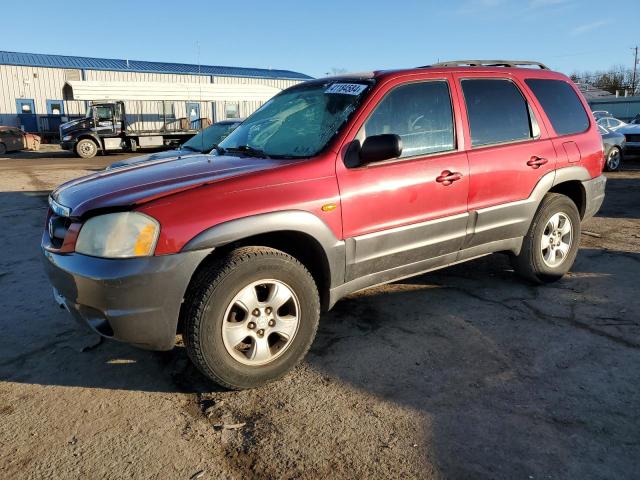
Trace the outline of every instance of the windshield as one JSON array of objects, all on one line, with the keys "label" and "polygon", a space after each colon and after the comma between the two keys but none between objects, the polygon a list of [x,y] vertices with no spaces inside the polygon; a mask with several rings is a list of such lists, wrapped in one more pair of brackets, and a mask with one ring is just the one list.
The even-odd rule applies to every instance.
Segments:
[{"label": "windshield", "polygon": [[240,122],[226,123],[217,123],[210,126],[197,134],[181,146],[185,148],[199,152],[209,152],[233,131],[238,126]]},{"label": "windshield", "polygon": [[270,100],[246,120],[224,140],[219,144],[223,151],[239,151],[256,157],[259,151],[263,156],[274,158],[302,158],[314,156],[326,147],[329,142],[340,130],[359,105],[371,83],[352,83],[331,80],[323,83],[316,82],[304,84],[288,89]]},{"label": "windshield", "polygon": [[104,120],[111,120],[113,115],[112,106],[95,106],[95,105],[88,108],[86,113],[85,118],[93,118],[93,110],[95,107],[96,115],[99,121]]}]

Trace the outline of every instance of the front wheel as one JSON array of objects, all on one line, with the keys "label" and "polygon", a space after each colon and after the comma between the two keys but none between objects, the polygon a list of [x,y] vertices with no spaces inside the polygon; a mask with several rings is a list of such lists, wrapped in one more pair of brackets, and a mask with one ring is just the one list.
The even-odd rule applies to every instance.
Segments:
[{"label": "front wheel", "polygon": [[0,155],[5,155],[3,154],[7,153],[7,149],[5,144],[0,142]]},{"label": "front wheel", "polygon": [[622,153],[619,147],[613,146],[607,154],[605,165],[605,171],[620,171],[622,164]]},{"label": "front wheel", "polygon": [[536,283],[549,283],[559,279],[568,272],[575,260],[579,245],[579,239],[581,230],[579,213],[575,204],[571,199],[563,195],[551,192],[544,197],[534,217],[528,232],[524,239],[520,254],[512,258],[512,263],[516,273]]},{"label": "front wheel", "polygon": [[93,140],[87,139],[82,139],[76,144],[75,151],[78,156],[85,159],[89,159],[95,157],[98,149],[96,144]]},{"label": "front wheel", "polygon": [[320,311],[319,296],[314,280],[305,267],[294,258],[278,250],[264,247],[243,247],[233,251],[197,274],[185,299],[182,314],[184,325],[183,336],[189,357],[204,374],[222,386],[233,389],[253,388],[281,377],[294,367],[305,355],[314,339],[318,324]]}]

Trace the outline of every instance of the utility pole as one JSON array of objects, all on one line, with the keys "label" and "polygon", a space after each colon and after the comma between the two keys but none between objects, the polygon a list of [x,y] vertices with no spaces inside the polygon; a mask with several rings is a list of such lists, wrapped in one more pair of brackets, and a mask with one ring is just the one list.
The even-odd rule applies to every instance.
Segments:
[{"label": "utility pole", "polygon": [[636,83],[636,74],[638,62],[638,47],[637,45],[634,49],[635,53],[634,54],[634,64],[632,82],[632,96],[635,95]]}]

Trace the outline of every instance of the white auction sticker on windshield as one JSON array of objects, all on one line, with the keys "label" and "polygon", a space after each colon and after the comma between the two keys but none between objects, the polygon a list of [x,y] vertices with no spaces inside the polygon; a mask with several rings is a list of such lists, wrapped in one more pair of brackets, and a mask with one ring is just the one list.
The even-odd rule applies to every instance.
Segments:
[{"label": "white auction sticker on windshield", "polygon": [[367,87],[367,85],[360,84],[346,83],[333,83],[324,93],[332,94],[360,95]]}]

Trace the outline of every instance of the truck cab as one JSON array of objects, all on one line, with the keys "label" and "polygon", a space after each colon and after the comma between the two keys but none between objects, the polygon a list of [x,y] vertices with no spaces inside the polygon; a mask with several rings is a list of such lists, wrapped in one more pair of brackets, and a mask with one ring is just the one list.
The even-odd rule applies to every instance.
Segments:
[{"label": "truck cab", "polygon": [[124,101],[102,101],[93,103],[88,107],[85,117],[62,124],[60,128],[61,147],[65,150],[73,151],[77,156],[84,158],[92,158],[99,152],[106,153],[110,151],[136,151],[139,147],[146,148],[157,148],[167,146],[176,146],[193,137],[199,130],[188,124],[177,122],[173,124],[168,124],[165,118],[160,126],[154,124],[149,128],[145,128],[145,122],[133,122],[133,118],[128,117]]}]

